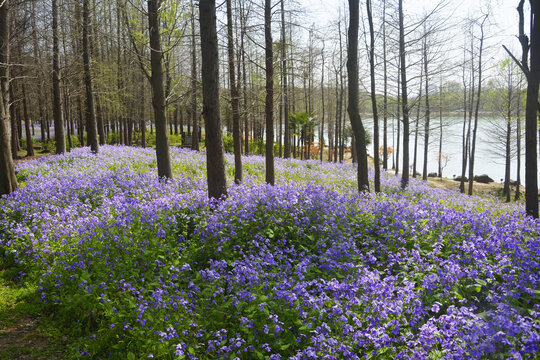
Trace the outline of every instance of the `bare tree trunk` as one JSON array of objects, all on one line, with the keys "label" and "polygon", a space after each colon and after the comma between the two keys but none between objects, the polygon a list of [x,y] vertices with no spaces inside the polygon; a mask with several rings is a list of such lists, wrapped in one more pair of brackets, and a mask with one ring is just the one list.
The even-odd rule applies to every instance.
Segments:
[{"label": "bare tree trunk", "polygon": [[413,157],[413,167],[412,176],[416,178],[418,174],[417,171],[417,161],[418,145],[419,123],[421,99],[423,94],[422,90],[423,78],[423,67],[421,65],[419,94],[417,102],[417,110],[415,122],[415,134],[414,138]]},{"label": "bare tree trunk", "polygon": [[442,158],[443,156],[442,151],[443,145],[442,147],[443,139],[443,130],[442,109],[442,97],[443,99],[442,92],[443,94],[442,87],[442,75],[441,73],[440,81],[439,102],[439,141],[438,162],[438,175],[441,179],[442,177]]},{"label": "bare tree trunk", "polygon": [[274,144],[273,121],[273,78],[274,74],[273,63],[273,45],[271,29],[271,0],[265,0],[265,54],[266,76],[266,94],[265,109],[266,131],[266,182],[271,185],[274,185],[275,180],[274,169],[274,159],[273,148]]},{"label": "bare tree trunk", "polygon": [[31,133],[31,128],[29,116],[28,111],[28,107],[26,95],[26,87],[24,82],[23,80],[21,85],[22,89],[23,112],[24,115],[25,125],[26,146],[27,154],[26,156],[34,156],[33,141],[33,139]]},{"label": "bare tree trunk", "polygon": [[358,54],[358,37],[359,15],[359,0],[349,0],[349,6],[350,20],[348,34],[347,66],[348,80],[348,111],[352,126],[355,138],[358,161],[357,179],[359,192],[365,191],[369,191],[369,187],[366,144],[365,139],[365,132],[360,115],[358,106],[359,98]]},{"label": "bare tree trunk", "polygon": [[530,52],[530,68],[527,80],[528,80],[526,106],[525,157],[525,186],[526,212],[534,218],[538,218],[539,214],[538,205],[538,178],[537,171],[538,167],[537,146],[537,127],[538,99],[540,76],[540,8],[537,2],[531,1],[531,18],[532,22],[531,27]]},{"label": "bare tree trunk", "polygon": [[57,0],[52,0],[52,15],[53,45],[53,73],[52,77],[53,89],[53,105],[54,125],[55,131],[56,153],[61,154],[66,152],[64,127],[64,123],[62,115],[62,109],[60,89],[60,75],[59,52],[58,20],[58,9]]},{"label": "bare tree trunk", "polygon": [[225,169],[223,146],[221,131],[219,96],[219,67],[218,46],[216,28],[216,17],[215,0],[199,0],[202,66],[201,71],[202,75],[203,95],[203,114],[205,122],[206,137],[206,145],[208,193],[210,198],[219,199],[223,196],[227,196]]},{"label": "bare tree trunk", "polygon": [[[7,112],[9,108],[9,116],[11,128],[11,146],[12,158],[15,159],[20,158],[18,157],[19,145],[19,132],[17,126],[17,121],[15,112],[16,108],[15,104],[10,105],[10,101],[14,99],[13,82],[10,87],[8,82],[9,78],[9,73],[7,68],[6,71],[5,81],[4,88],[6,89],[4,94],[5,104],[5,108]],[[9,95],[6,94],[9,90]]]},{"label": "bare tree trunk", "polygon": [[151,74],[152,98],[156,128],[156,148],[158,175],[161,178],[172,178],[172,174],[169,151],[169,142],[167,130],[167,120],[165,116],[165,98],[163,84],[162,53],[159,26],[159,16],[160,0],[148,0],[148,13],[151,57]]},{"label": "bare tree trunk", "polygon": [[14,191],[18,186],[13,161],[10,143],[9,118],[9,104],[10,102],[8,89],[9,83],[9,70],[8,66],[9,62],[9,0],[5,0],[0,5],[0,195],[8,194]]},{"label": "bare tree trunk", "polygon": [[227,5],[227,24],[228,46],[229,77],[231,92],[231,104],[232,110],[233,132],[234,157],[235,167],[235,171],[234,180],[236,184],[240,184],[242,181],[241,138],[240,124],[239,93],[236,81],[234,58],[235,58],[234,51],[233,26],[232,19],[232,11],[231,0],[226,0]]},{"label": "bare tree trunk", "polygon": [[240,12],[241,10],[240,19],[240,45],[242,68],[242,81],[243,111],[244,133],[244,151],[245,155],[249,155],[249,120],[247,106],[248,102],[247,85],[247,79],[246,64],[244,43],[245,39],[245,19],[244,8],[240,0]]},{"label": "bare tree trunk", "polygon": [[140,121],[141,141],[141,145],[144,149],[146,146],[146,129],[145,106],[145,101],[144,80],[144,76],[142,72],[141,71],[140,78],[140,103],[139,107]]},{"label": "bare tree trunk", "polygon": [[89,0],[83,0],[82,38],[83,54],[84,73],[86,96],[86,108],[85,112],[87,132],[87,139],[90,146],[91,152],[97,154],[99,151],[99,145],[97,135],[97,127],[93,92],[92,85],[92,79],[90,67],[90,57],[88,39],[89,17]]},{"label": "bare tree trunk", "polygon": [[387,85],[388,87],[387,66],[386,41],[386,0],[383,0],[383,17],[382,21],[383,33],[383,70],[384,76],[383,103],[383,169],[388,170],[388,129],[387,131],[388,123],[387,125],[388,117],[388,92]]},{"label": "bare tree trunk", "polygon": [[395,168],[395,175],[397,176],[399,172],[399,165],[400,153],[401,145],[400,147],[401,127],[401,121],[400,117],[401,111],[401,98],[400,73],[399,58],[398,61],[398,65],[397,88],[397,107],[396,111],[397,115],[397,124],[396,145]]},{"label": "bare tree trunk", "polygon": [[322,111],[321,118],[322,116],[321,125],[319,138],[320,148],[320,161],[323,162],[323,153],[325,144],[324,137],[325,114],[325,86],[324,82],[325,78],[325,59],[324,48],[325,50],[324,38],[322,41],[323,44],[321,52],[322,54],[321,80],[321,99]]},{"label": "bare tree trunk", "polygon": [[507,99],[508,105],[506,118],[507,122],[506,134],[505,145],[505,172],[503,193],[506,198],[506,202],[510,202],[511,197],[510,182],[511,144],[511,130],[512,132],[511,123],[512,94],[512,86],[511,81],[508,85],[507,95]]},{"label": "bare tree trunk", "polygon": [[371,0],[367,0],[366,3],[370,34],[370,41],[369,54],[370,62],[371,96],[374,130],[373,138],[374,158],[374,184],[375,192],[380,192],[380,170],[379,147],[379,124],[377,103],[376,99],[375,78],[375,61],[374,57],[375,45],[375,37],[372,14],[371,4]]},{"label": "bare tree trunk", "polygon": [[409,179],[409,113],[407,93],[406,61],[404,30],[403,7],[403,0],[398,0],[399,12],[399,43],[400,61],[401,81],[403,124],[403,157],[401,185],[403,189],[408,185]]},{"label": "bare tree trunk", "polygon": [[472,139],[471,150],[469,158],[469,180],[468,195],[473,195],[474,168],[475,157],[476,143],[476,137],[478,126],[478,117],[481,97],[482,83],[482,59],[484,36],[484,24],[487,19],[488,15],[485,16],[480,26],[481,35],[480,40],[479,54],[478,71],[478,88],[475,108],[474,119],[474,126],[472,135]]},{"label": "bare tree trunk", "polygon": [[178,118],[179,108],[177,104],[176,104],[174,108],[174,134],[177,135],[178,135],[179,131],[178,126]]},{"label": "bare tree trunk", "polygon": [[429,88],[429,78],[428,65],[427,46],[425,38],[424,41],[424,47],[423,51],[424,61],[425,90],[425,110],[424,133],[424,149],[422,179],[427,182],[427,172],[428,152],[429,146],[430,124],[430,115]]},{"label": "bare tree trunk", "polygon": [[[469,95],[467,94],[466,71],[465,73],[466,65],[465,61],[466,49],[464,45],[464,60],[462,76],[463,88],[463,97],[464,113],[462,135],[462,164],[460,184],[460,192],[465,194],[465,178],[467,165],[468,161],[470,130],[467,129],[467,112],[470,106],[468,106],[467,96],[471,97],[474,93],[474,72],[471,73],[471,79]],[[475,55],[471,52],[471,61],[472,63]]]},{"label": "bare tree trunk", "polygon": [[191,70],[192,102],[192,112],[191,110],[193,128],[192,131],[192,150],[199,151],[199,124],[198,120],[197,99],[197,65],[195,33],[195,8],[193,4],[193,0],[191,0],[191,16],[192,38],[191,44],[192,58]]},{"label": "bare tree trunk", "polygon": [[516,130],[517,134],[516,141],[517,152],[516,183],[515,200],[519,200],[520,196],[521,176],[520,174],[521,170],[521,121],[521,88],[522,90],[521,81],[522,77],[520,75],[520,79],[518,89],[518,95],[516,98],[516,105],[517,111],[516,116],[517,120],[516,125]]},{"label": "bare tree trunk", "polygon": [[290,158],[291,154],[290,141],[289,116],[288,109],[288,95],[287,82],[288,78],[287,69],[286,50],[285,27],[285,21],[284,0],[281,0],[281,27],[282,47],[281,51],[282,53],[283,85],[283,102],[284,124],[285,129],[284,140],[284,158]]}]

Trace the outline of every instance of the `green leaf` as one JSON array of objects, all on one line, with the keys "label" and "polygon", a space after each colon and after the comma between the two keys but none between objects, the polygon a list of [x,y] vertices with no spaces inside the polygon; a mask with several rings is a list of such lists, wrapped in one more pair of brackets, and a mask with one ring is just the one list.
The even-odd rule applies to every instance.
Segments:
[{"label": "green leaf", "polygon": [[287,345],[283,345],[279,348],[283,351],[286,350],[290,347],[291,344],[285,344]]},{"label": "green leaf", "polygon": [[130,360],[135,360],[136,358],[134,353],[130,352],[127,355],[127,359]]}]

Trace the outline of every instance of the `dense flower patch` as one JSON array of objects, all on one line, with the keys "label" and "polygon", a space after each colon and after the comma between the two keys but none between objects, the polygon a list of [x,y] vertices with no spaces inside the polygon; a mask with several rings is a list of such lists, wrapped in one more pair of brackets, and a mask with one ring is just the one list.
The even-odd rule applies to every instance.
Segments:
[{"label": "dense flower patch", "polygon": [[398,178],[384,173],[382,195],[355,193],[355,172],[352,166],[277,160],[277,186],[264,185],[264,160],[256,156],[244,158],[245,185],[230,187],[228,199],[210,204],[206,197],[204,156],[185,150],[172,151],[175,180],[166,183],[156,180],[154,151],[108,146],[96,157],[81,149],[63,156],[44,158],[19,165],[19,176],[26,186],[5,199],[0,209],[1,251],[5,261],[20,269],[20,281],[36,281],[42,304],[78,338],[73,348],[74,357],[135,359],[148,357],[167,359],[431,359],[540,358],[540,274],[540,223],[525,217],[523,212],[490,199],[468,198],[452,192],[436,190],[414,179],[406,193],[399,190]]}]

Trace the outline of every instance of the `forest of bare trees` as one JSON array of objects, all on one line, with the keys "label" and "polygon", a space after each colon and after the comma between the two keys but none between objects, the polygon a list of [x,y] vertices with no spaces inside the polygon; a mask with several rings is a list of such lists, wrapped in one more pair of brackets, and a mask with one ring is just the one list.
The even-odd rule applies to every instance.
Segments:
[{"label": "forest of bare trees", "polygon": [[[525,171],[527,209],[531,215],[538,217],[537,152],[538,35],[539,27],[533,20],[529,37],[523,29],[529,12],[536,14],[535,2],[516,1],[516,27],[512,31],[516,38],[504,44],[492,41],[497,32],[489,2],[479,4],[477,11],[465,15],[454,13],[452,0],[431,1],[423,10],[408,8],[408,2],[401,0],[335,2],[337,16],[322,23],[309,16],[309,5],[287,0],[229,0],[217,5],[212,1],[150,0],[146,1],[2,0],[0,4],[0,193],[9,193],[17,187],[13,160],[38,153],[65,153],[76,147],[89,146],[95,154],[104,143],[156,148],[158,176],[172,179],[169,146],[181,146],[206,150],[209,164],[209,181],[216,181],[211,197],[226,195],[222,152],[235,152],[235,183],[242,183],[242,155],[257,154],[266,155],[266,182],[275,182],[274,157],[359,163],[359,190],[368,189],[367,156],[375,170],[374,190],[379,191],[380,168],[401,174],[402,186],[407,187],[410,176],[428,178],[428,160],[438,163],[438,176],[442,176],[446,125],[443,118],[449,114],[462,116],[460,190],[473,195],[479,118],[488,113],[507,118],[507,127],[498,132],[496,146],[507,163],[518,158],[516,197],[519,198],[521,154],[526,152]],[[504,178],[506,198],[510,201],[510,167]]]}]

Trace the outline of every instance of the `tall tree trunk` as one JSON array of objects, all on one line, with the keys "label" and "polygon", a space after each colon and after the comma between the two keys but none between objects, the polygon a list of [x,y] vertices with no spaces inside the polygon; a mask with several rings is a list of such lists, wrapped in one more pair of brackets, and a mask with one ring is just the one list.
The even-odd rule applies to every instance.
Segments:
[{"label": "tall tree trunk", "polygon": [[388,129],[387,131],[388,123],[388,92],[387,85],[388,87],[387,65],[386,42],[386,0],[383,0],[383,17],[382,21],[383,33],[383,78],[384,78],[383,83],[384,83],[383,87],[383,169],[388,170]]},{"label": "tall tree trunk", "polygon": [[26,88],[25,83],[23,80],[21,84],[22,90],[23,109],[25,124],[26,145],[27,155],[25,156],[34,156],[33,141],[33,139],[31,133],[31,128],[29,116],[28,111],[28,107],[26,93]]},{"label": "tall tree trunk", "polygon": [[245,22],[246,22],[245,17],[244,9],[242,0],[239,2],[240,8],[240,46],[242,69],[242,81],[243,113],[244,135],[244,151],[245,155],[249,155],[249,121],[247,105],[248,105],[247,80],[245,51],[244,44],[246,35]]},{"label": "tall tree trunk", "polygon": [[512,92],[512,85],[510,82],[507,91],[507,105],[508,103],[506,118],[507,125],[506,129],[505,150],[505,172],[503,192],[506,198],[506,202],[510,202],[511,196],[510,184],[511,146],[511,133],[512,129],[511,124]]},{"label": "tall tree trunk", "polygon": [[285,129],[284,140],[284,158],[290,158],[291,155],[290,140],[289,115],[288,110],[288,93],[287,84],[288,76],[287,71],[286,48],[285,25],[285,21],[284,0],[281,0],[281,32],[282,44],[281,53],[282,57],[283,87],[283,103],[284,125]]},{"label": "tall tree trunk", "polygon": [[537,141],[537,128],[538,100],[540,76],[540,7],[536,1],[531,1],[531,22],[530,57],[530,68],[527,80],[528,80],[526,106],[525,155],[525,187],[526,209],[527,214],[537,219],[539,215],[538,202],[538,172]]},{"label": "tall tree trunk", "polygon": [[521,176],[521,136],[522,138],[521,131],[521,100],[522,102],[521,93],[522,88],[521,83],[521,75],[518,88],[518,95],[516,98],[516,107],[517,111],[516,116],[517,119],[516,124],[516,144],[517,150],[516,183],[515,200],[519,200],[520,196]]},{"label": "tall tree trunk", "polygon": [[[468,95],[467,92],[466,69],[466,48],[464,44],[464,59],[462,76],[463,88],[463,107],[464,105],[462,136],[462,164],[460,184],[460,192],[465,194],[465,178],[468,160],[469,148],[470,128],[469,124],[469,131],[467,128],[467,111],[471,109],[467,99],[471,97],[474,93],[474,72],[471,72],[470,83],[470,90]],[[471,62],[473,62],[474,57],[474,53],[471,52]],[[470,125],[470,119],[469,122]]]},{"label": "tall tree trunk", "polygon": [[9,62],[9,0],[5,0],[0,5],[0,195],[8,194],[14,191],[18,186],[13,161],[10,144],[9,117],[9,104],[10,102],[8,89],[9,83],[9,70],[8,66]]},{"label": "tall tree trunk", "polygon": [[97,97],[96,95],[96,114],[97,128],[99,140],[99,145],[105,145],[106,143],[106,139],[104,125],[103,109],[101,105],[101,100],[98,95]]},{"label": "tall tree trunk", "polygon": [[412,176],[416,178],[418,174],[417,171],[417,166],[418,144],[419,126],[420,118],[419,120],[420,115],[421,101],[423,94],[423,66],[421,66],[420,79],[419,94],[417,102],[417,111],[415,121],[414,143],[413,150],[413,167]]},{"label": "tall tree trunk", "polygon": [[374,158],[374,184],[375,192],[380,192],[380,170],[379,147],[379,123],[375,84],[375,61],[374,57],[375,45],[375,37],[371,5],[371,0],[367,0],[366,3],[370,34],[370,41],[369,54],[370,62],[371,96],[374,130],[373,138]]},{"label": "tall tree trunk", "polygon": [[191,48],[192,54],[191,52],[192,59],[191,70],[192,104],[191,103],[192,109],[191,113],[192,117],[192,150],[199,151],[199,124],[198,120],[197,99],[197,67],[196,46],[195,35],[196,37],[195,20],[195,8],[193,4],[193,0],[191,0],[191,23],[192,31]]},{"label": "tall tree trunk", "polygon": [[424,146],[422,178],[425,181],[427,181],[427,175],[428,152],[429,146],[430,124],[430,115],[429,88],[429,80],[427,48],[427,44],[425,38],[424,40],[423,52],[424,62],[425,90],[425,110],[424,133]]},{"label": "tall tree trunk", "polygon": [[266,76],[266,92],[265,111],[266,133],[266,182],[271,185],[274,185],[275,180],[274,169],[274,159],[273,148],[274,144],[273,121],[273,78],[274,74],[273,63],[273,45],[271,29],[271,0],[265,0],[265,54]]},{"label": "tall tree trunk", "polygon": [[151,74],[152,98],[156,128],[156,150],[158,174],[159,178],[172,178],[169,149],[169,142],[167,130],[167,120],[165,116],[165,98],[163,84],[162,53],[160,37],[159,22],[159,16],[160,0],[148,0],[148,13],[151,57]]},{"label": "tall tree trunk", "polygon": [[325,85],[324,83],[325,79],[324,74],[325,76],[325,59],[324,48],[325,50],[324,38],[322,41],[322,48],[321,52],[322,56],[321,77],[321,104],[322,108],[321,115],[321,125],[319,138],[320,146],[320,161],[323,162],[323,155],[325,143],[324,139],[325,119]]},{"label": "tall tree trunk", "polygon": [[403,156],[401,185],[403,189],[408,185],[409,179],[409,114],[407,90],[406,63],[405,43],[404,32],[403,5],[403,0],[398,0],[399,14],[399,44],[400,60],[401,82],[402,101],[403,123]]},{"label": "tall tree trunk", "polygon": [[210,198],[219,199],[227,194],[221,123],[220,122],[219,85],[219,67],[218,46],[216,28],[216,17],[215,0],[199,0],[202,66],[201,71],[202,75],[203,95],[203,114],[205,122],[206,137],[206,144],[208,193]]},{"label": "tall tree trunk", "polygon": [[440,80],[439,102],[439,141],[438,162],[438,177],[442,179],[442,165],[443,155],[442,151],[443,147],[442,142],[443,144],[443,136],[442,103],[443,94],[442,87],[442,75],[441,73]]},{"label": "tall tree trunk", "polygon": [[239,93],[236,81],[235,66],[234,61],[235,57],[234,50],[233,27],[232,18],[232,11],[231,0],[226,0],[227,12],[227,23],[228,45],[229,78],[230,83],[231,95],[232,118],[233,124],[233,135],[234,157],[235,169],[234,180],[236,184],[240,184],[242,181],[241,138],[240,124]]},{"label": "tall tree trunk", "polygon": [[174,134],[177,135],[178,135],[179,131],[178,126],[178,114],[180,110],[179,109],[178,105],[176,104],[174,108]]},{"label": "tall tree trunk", "polygon": [[[38,40],[37,37],[38,31],[36,23],[36,15],[35,2],[32,2],[32,12],[31,10],[32,28],[33,52],[35,60],[40,59],[39,52]],[[44,101],[39,101],[38,103],[40,122],[41,141],[44,142],[46,138],[46,134],[45,129],[46,125],[44,111]],[[43,86],[43,82],[42,78],[41,67],[37,66],[35,75],[38,79],[38,92],[46,97]]]},{"label": "tall tree trunk", "polygon": [[58,17],[58,7],[57,0],[52,0],[52,15],[53,45],[53,72],[52,76],[53,92],[53,110],[55,134],[56,150],[56,154],[61,154],[66,152],[65,140],[64,123],[62,113],[62,109],[60,89],[60,74],[59,51]]},{"label": "tall tree trunk", "polygon": [[[9,108],[9,115],[11,130],[11,150],[13,159],[18,159],[19,143],[19,132],[17,126],[16,111],[16,107],[14,103],[10,105],[10,101],[15,98],[13,89],[14,85],[13,82],[10,86],[8,81],[10,77],[6,75],[4,78],[6,79],[4,87],[9,90],[6,90],[5,94],[9,91],[9,96],[7,95],[4,96],[5,102],[5,108],[7,112]],[[6,69],[6,74],[9,74],[8,69]]]},{"label": "tall tree trunk", "polygon": [[97,125],[95,111],[94,99],[92,85],[92,79],[90,67],[90,58],[89,45],[88,32],[90,24],[89,23],[89,0],[83,0],[82,37],[83,57],[84,75],[86,98],[86,106],[85,113],[87,132],[87,138],[91,152],[97,154],[99,151],[99,145],[97,135]]},{"label": "tall tree trunk", "polygon": [[488,15],[485,15],[484,19],[480,25],[480,29],[481,33],[479,50],[478,75],[478,88],[475,108],[474,115],[474,126],[472,136],[471,150],[469,158],[469,181],[468,194],[473,195],[474,168],[475,160],[476,142],[478,125],[479,110],[481,97],[482,83],[482,56],[483,52],[484,32],[484,24],[487,19]]},{"label": "tall tree trunk", "polygon": [[359,0],[349,0],[349,11],[350,15],[349,22],[347,60],[348,86],[348,111],[356,142],[356,149],[358,160],[357,174],[358,188],[359,192],[365,191],[369,191],[369,187],[366,144],[365,139],[365,132],[360,115],[358,103],[359,101],[359,86],[358,63],[358,37],[359,15]]}]

